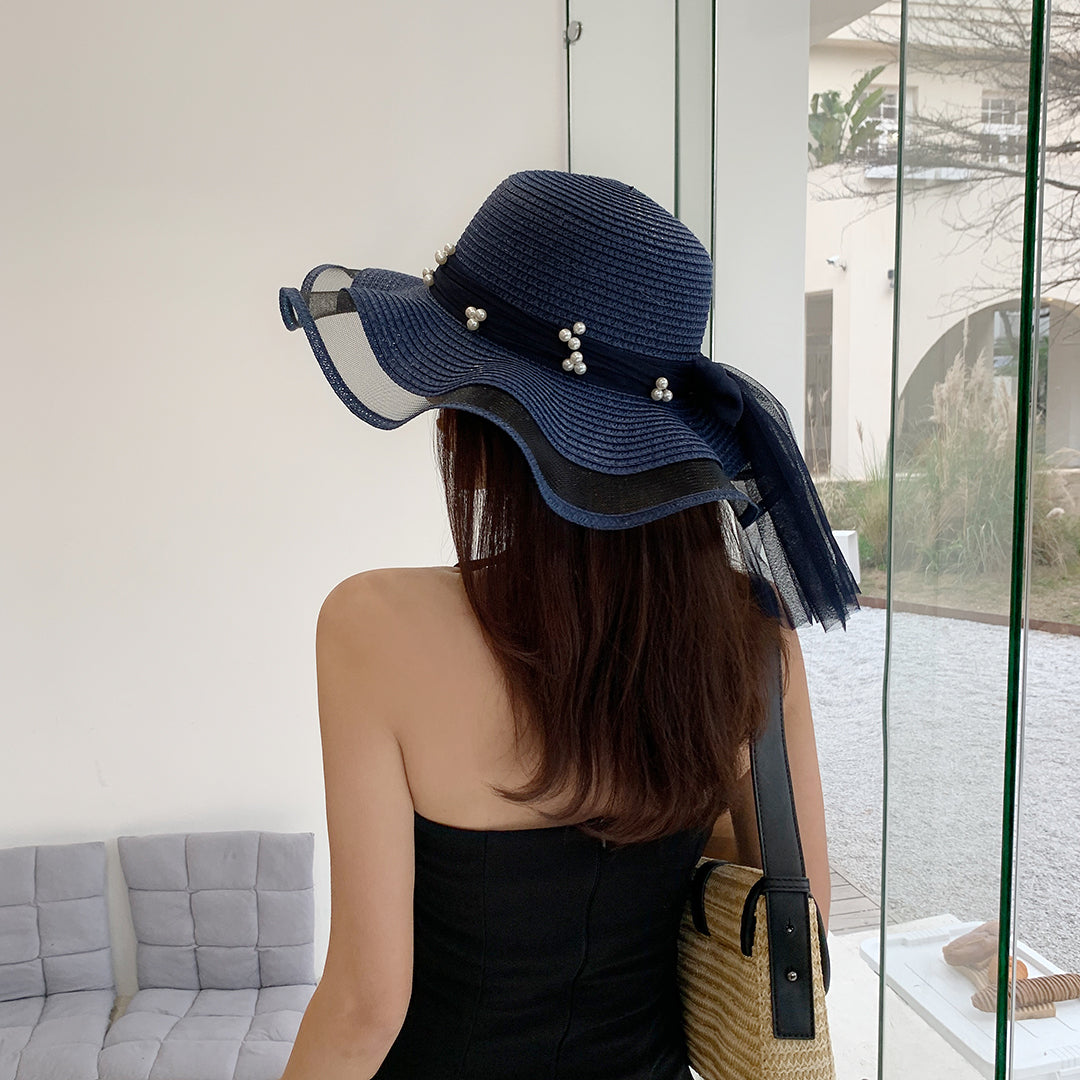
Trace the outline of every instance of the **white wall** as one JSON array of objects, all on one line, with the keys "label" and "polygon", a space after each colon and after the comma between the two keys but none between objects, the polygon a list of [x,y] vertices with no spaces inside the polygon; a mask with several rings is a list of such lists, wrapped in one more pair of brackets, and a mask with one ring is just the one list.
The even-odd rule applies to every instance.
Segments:
[{"label": "white wall", "polygon": [[[329,898],[313,656],[314,623],[323,596],[341,578],[374,565],[443,563],[451,553],[425,418],[389,434],[368,428],[338,403],[300,334],[287,334],[277,317],[276,290],[325,260],[419,272],[437,246],[456,237],[490,188],[517,168],[565,168],[565,85],[562,0],[377,3],[328,0],[309,12],[280,0],[59,3],[10,6],[5,15],[2,230],[3,390],[0,396],[0,705],[5,725],[0,770],[0,846],[107,839],[114,929],[128,935],[113,838],[125,834],[218,829],[310,830],[316,833],[317,968],[325,952]],[[121,993],[135,989],[130,939],[124,936],[116,958]]]},{"label": "white wall", "polygon": [[571,0],[570,18],[581,23],[581,36],[571,47],[571,165],[575,173],[617,177],[632,184],[671,212],[675,210],[675,7],[667,0],[638,0],[632,3],[603,0]]},{"label": "white wall", "polygon": [[771,388],[787,409],[800,445],[804,423],[805,356],[804,303],[806,94],[809,46],[809,0],[775,0],[767,4],[726,3],[717,5],[716,46],[717,87],[716,242],[713,358],[734,365]]}]

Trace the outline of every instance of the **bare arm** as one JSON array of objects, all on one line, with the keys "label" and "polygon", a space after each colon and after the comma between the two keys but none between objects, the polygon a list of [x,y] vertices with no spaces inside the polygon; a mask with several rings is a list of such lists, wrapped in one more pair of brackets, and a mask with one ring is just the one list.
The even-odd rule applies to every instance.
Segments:
[{"label": "bare arm", "polygon": [[[830,881],[823,801],[817,753],[805,669],[798,637],[794,631],[784,630],[788,657],[784,707],[785,735],[799,830],[810,887],[827,931],[830,905]],[[761,868],[761,859],[748,754],[745,768],[735,791],[730,811],[718,819],[704,853],[709,856]]]},{"label": "bare arm", "polygon": [[331,870],[331,924],[324,972],[303,1017],[282,1080],[365,1080],[377,1071],[402,1026],[411,994],[414,861],[413,844],[413,807],[399,744],[393,729],[393,688],[401,682],[386,672],[393,666],[396,625],[374,575],[357,575],[339,584],[325,600],[319,616],[316,643],[319,709]]}]

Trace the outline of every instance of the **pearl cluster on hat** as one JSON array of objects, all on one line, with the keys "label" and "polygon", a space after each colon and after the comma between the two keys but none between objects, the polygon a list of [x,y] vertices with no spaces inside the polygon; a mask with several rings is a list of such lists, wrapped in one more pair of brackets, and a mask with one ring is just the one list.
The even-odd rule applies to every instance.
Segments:
[{"label": "pearl cluster on hat", "polygon": [[[445,244],[443,247],[435,252],[435,259],[437,264],[441,266],[445,264],[450,255],[454,254],[456,248],[456,244]],[[423,267],[421,276],[425,285],[429,287],[434,283],[434,271],[427,267]]]},{"label": "pearl cluster on hat", "polygon": [[473,306],[469,306],[465,309],[466,321],[466,326],[469,331],[477,331],[481,322],[487,319],[487,312],[482,308],[478,308]]},{"label": "pearl cluster on hat", "polygon": [[[565,372],[580,376],[586,374],[588,369],[581,351],[581,337],[586,333],[586,323],[577,319],[570,327],[563,327],[558,332],[558,339],[567,345],[570,354],[562,361],[562,367]],[[485,309],[472,305],[465,307],[465,324],[468,331],[475,332],[488,317]],[[673,393],[669,387],[669,380],[662,376],[657,378],[649,395],[652,400],[658,402],[669,402],[673,400]],[[450,242],[435,252],[435,260],[438,266],[443,266],[456,251],[456,245]],[[424,267],[421,275],[424,285],[430,288],[434,283],[434,270]]]},{"label": "pearl cluster on hat", "polygon": [[570,355],[561,362],[563,370],[580,375],[586,374],[587,367],[582,358],[580,337],[584,335],[586,328],[584,322],[578,321],[573,324],[572,330],[568,328],[560,329],[558,333],[559,340],[565,343],[570,350]]}]

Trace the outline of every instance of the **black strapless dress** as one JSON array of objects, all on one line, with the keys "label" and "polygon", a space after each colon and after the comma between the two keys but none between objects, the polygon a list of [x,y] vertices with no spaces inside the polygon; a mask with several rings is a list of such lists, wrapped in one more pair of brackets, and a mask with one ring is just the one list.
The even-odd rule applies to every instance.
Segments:
[{"label": "black strapless dress", "polygon": [[500,831],[469,830],[438,823],[415,814],[414,964],[412,994],[404,1026],[374,1080],[690,1080],[676,980],[677,932],[692,873],[707,840],[707,831],[684,832],[642,844],[611,846],[586,836],[573,826]]}]

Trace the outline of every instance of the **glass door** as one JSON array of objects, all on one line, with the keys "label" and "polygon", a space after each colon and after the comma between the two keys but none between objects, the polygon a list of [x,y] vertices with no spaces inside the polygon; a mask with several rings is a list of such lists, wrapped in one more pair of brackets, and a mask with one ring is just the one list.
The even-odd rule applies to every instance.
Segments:
[{"label": "glass door", "polygon": [[[805,351],[787,358],[787,378],[805,391],[804,448],[831,513],[862,556],[868,610],[843,636],[812,630],[803,639],[815,716],[834,866],[833,986],[829,1011],[840,1080],[885,1079],[986,1077],[1048,1080],[1080,1073],[1080,853],[1075,806],[1080,787],[1080,307],[1080,0],[989,0],[910,0],[837,6],[809,0],[809,93],[790,107],[809,117],[809,230],[773,255],[779,263],[806,255]],[[717,258],[739,258],[717,238],[716,177],[727,117],[763,98],[749,85],[745,101],[717,100],[718,37],[740,31],[741,19],[717,19],[716,4],[686,0],[568,0],[571,169],[620,175],[685,218]],[[747,37],[764,79],[797,61],[789,20],[778,20],[774,45]],[[737,209],[749,221],[776,214],[774,173],[762,172],[757,201]],[[763,279],[759,305],[742,312],[752,326],[777,317],[775,294]],[[791,136],[778,113],[761,117],[759,137],[778,146]]]},{"label": "glass door", "polygon": [[[1033,446],[1046,444],[1045,420],[1038,410],[1038,371],[1046,325],[1039,283],[1043,180],[1043,117],[1047,16],[1045,0],[912,3],[902,7],[895,287],[885,726],[884,898],[882,939],[863,948],[879,951],[881,1073],[882,1077],[1056,1077],[1079,1065],[1075,1030],[1045,1007],[1050,985],[1029,980],[1053,975],[1074,946],[1051,921],[1031,920],[1031,933],[1016,933],[1018,832],[1024,735],[1024,684],[1034,480],[1050,482],[1045,464],[1034,474]],[[1075,849],[1049,821],[1025,839],[1042,857],[1075,864]]]}]

